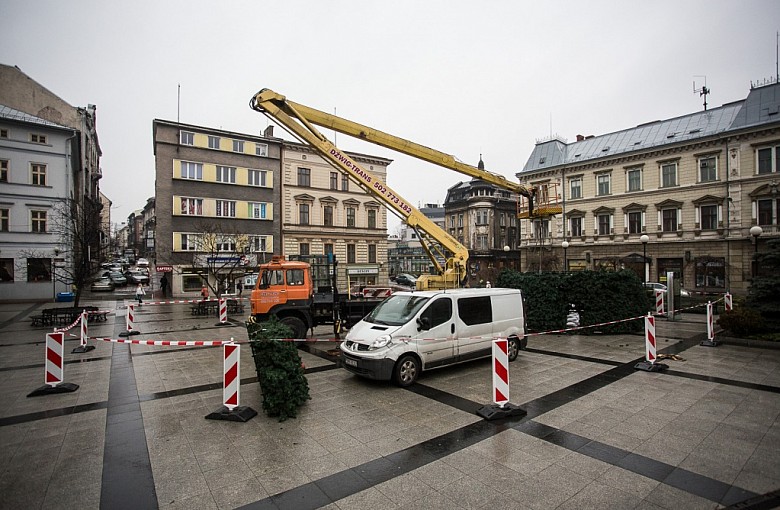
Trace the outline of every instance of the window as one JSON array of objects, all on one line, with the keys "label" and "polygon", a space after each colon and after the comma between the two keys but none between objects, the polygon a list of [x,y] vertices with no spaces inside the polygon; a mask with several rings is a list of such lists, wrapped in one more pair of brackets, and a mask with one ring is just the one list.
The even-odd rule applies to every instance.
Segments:
[{"label": "window", "polygon": [[582,198],[582,178],[580,177],[570,179],[570,198],[573,199]]},{"label": "window", "polygon": [[9,160],[3,160],[5,159],[1,160],[0,161],[0,182],[8,182],[9,164]]},{"label": "window", "polygon": [[47,182],[47,168],[45,164],[31,164],[31,184],[39,186],[46,186]]},{"label": "window", "polygon": [[270,244],[268,241],[268,236],[252,236],[250,239],[250,248],[252,252],[267,252]]},{"label": "window", "polygon": [[31,134],[30,137],[30,141],[34,143],[46,144],[47,143],[47,139],[46,135],[40,134]]},{"label": "window", "polygon": [[27,258],[27,282],[38,282],[51,281],[51,259],[47,258]]},{"label": "window", "polygon": [[337,190],[338,188],[338,173],[336,172],[330,172],[330,189],[333,190]]},{"label": "window", "polygon": [[725,259],[716,257],[701,257],[696,260],[695,273],[695,285],[697,288],[706,287],[725,288]]},{"label": "window", "polygon": [[333,254],[333,244],[331,243],[325,243],[324,246],[324,254]]},{"label": "window", "polygon": [[640,211],[633,211],[628,213],[628,231],[633,234],[637,234],[642,232],[642,217],[643,213]]},{"label": "window", "polygon": [[600,214],[597,216],[598,226],[598,235],[609,235],[611,232],[611,226],[612,214]]},{"label": "window", "polygon": [[642,168],[635,168],[627,170],[627,191],[631,192],[636,191],[640,191],[642,188]]},{"label": "window", "polygon": [[304,283],[304,274],[305,274],[303,269],[294,269],[286,271],[287,284],[291,286],[302,286]]},{"label": "window", "polygon": [[249,205],[250,213],[250,217],[256,219],[267,219],[267,203],[250,203]]},{"label": "window", "polygon": [[545,219],[543,220],[534,220],[533,224],[534,232],[534,236],[537,238],[545,238],[549,236],[549,220]]},{"label": "window", "polygon": [[0,261],[0,282],[5,283],[14,281],[14,258],[2,258]]},{"label": "window", "polygon": [[700,225],[702,230],[715,230],[718,225],[718,206],[713,204],[714,205],[704,205],[700,206]]},{"label": "window", "polygon": [[376,223],[377,215],[377,210],[375,209],[368,209],[367,214],[368,228],[375,229],[377,226],[377,221]]},{"label": "window", "polygon": [[268,155],[268,146],[269,145],[265,144],[256,143],[255,146],[256,150],[255,151],[257,156],[267,157]]},{"label": "window", "polygon": [[202,206],[203,200],[199,198],[193,198],[181,197],[181,215],[202,215]]},{"label": "window", "polygon": [[227,183],[236,183],[236,167],[220,166],[219,164],[216,168],[216,176],[218,182]]},{"label": "window", "polygon": [[194,133],[185,131],[180,131],[180,144],[185,145],[194,145]]},{"label": "window", "polygon": [[181,234],[181,249],[184,251],[197,251],[200,243],[199,235],[195,234]]},{"label": "window", "polygon": [[4,139],[8,139],[9,137],[9,133],[8,129],[2,128],[4,129],[0,129],[0,138]]},{"label": "window", "polygon": [[433,301],[427,309],[421,313],[421,318],[427,318],[429,323],[429,329],[445,323],[451,319],[452,313],[452,299],[444,297]]},{"label": "window", "polygon": [[181,164],[181,178],[186,179],[202,180],[203,171],[203,167],[202,163],[196,163],[192,162],[182,161]]},{"label": "window", "polygon": [[677,208],[672,208],[668,209],[662,209],[662,230],[665,232],[676,232],[678,227],[677,212]]},{"label": "window", "polygon": [[311,170],[307,168],[298,168],[297,175],[297,182],[298,186],[302,186],[309,187],[311,186]]},{"label": "window", "polygon": [[570,235],[574,237],[581,237],[583,234],[583,217],[579,216],[570,218]]},{"label": "window", "polygon": [[476,212],[476,224],[479,225],[487,225],[488,223],[488,210],[486,209],[478,209]]},{"label": "window", "polygon": [[771,199],[762,199],[757,201],[757,217],[758,225],[768,226],[771,225],[776,225],[778,222],[778,212],[780,212],[780,199],[775,200]]},{"label": "window", "polygon": [[244,152],[244,141],[238,140],[233,140],[232,144],[233,146],[233,152],[237,152],[242,153]]},{"label": "window", "polygon": [[611,178],[611,174],[601,174],[597,176],[597,192],[599,196],[609,195],[611,192],[610,182]]},{"label": "window", "polygon": [[475,244],[476,244],[475,249],[478,250],[487,250],[488,248],[488,236],[485,234],[478,234],[476,235]]},{"label": "window", "polygon": [[368,244],[368,263],[375,263],[377,262],[376,251],[376,245],[372,244]]},{"label": "window", "polygon": [[218,200],[216,202],[216,215],[219,217],[236,217],[236,201]]},{"label": "window", "polygon": [[0,211],[0,231],[5,232],[9,232],[9,226],[10,210],[7,208],[2,208]]},{"label": "window", "polygon": [[662,187],[672,187],[677,185],[677,165],[676,161],[671,163],[666,163],[661,165],[661,179]]},{"label": "window", "polygon": [[347,244],[346,249],[347,247],[347,263],[355,264],[356,260],[356,254],[355,245],[353,244]]},{"label": "window", "polygon": [[40,233],[46,233],[47,212],[39,210],[30,210],[31,224],[31,232]]},{"label": "window", "polygon": [[308,225],[310,220],[309,219],[309,204],[299,204],[299,225]]},{"label": "window", "polygon": [[491,298],[487,296],[464,298],[458,300],[458,314],[463,322],[467,325],[488,324],[492,322],[492,309]]},{"label": "window", "polygon": [[248,169],[248,185],[255,186],[266,187],[266,173],[268,172],[261,170],[256,170]]},{"label": "window", "polygon": [[459,214],[458,217],[458,227],[461,228],[463,227],[463,214]]},{"label": "window", "polygon": [[356,209],[353,207],[348,207],[346,210],[346,226],[349,227],[355,227],[356,223]]},{"label": "window", "polygon": [[310,247],[309,243],[300,243],[299,246],[299,254],[302,255],[309,255],[310,253]]},{"label": "window", "polygon": [[220,147],[220,137],[211,135],[209,135],[208,138],[208,147],[212,149],[219,149]]},{"label": "window", "polygon": [[215,241],[215,251],[220,252],[236,252],[236,242],[234,236],[219,236]]},{"label": "window", "polygon": [[759,149],[757,152],[757,160],[758,174],[766,174],[780,171],[780,146],[772,147]]},{"label": "window", "polygon": [[707,156],[699,159],[699,178],[700,182],[709,182],[717,180],[717,158],[714,156]]},{"label": "window", "polygon": [[323,207],[323,226],[333,226],[333,208],[330,204]]},{"label": "window", "polygon": [[349,178],[347,174],[342,174],[342,191],[349,191]]}]

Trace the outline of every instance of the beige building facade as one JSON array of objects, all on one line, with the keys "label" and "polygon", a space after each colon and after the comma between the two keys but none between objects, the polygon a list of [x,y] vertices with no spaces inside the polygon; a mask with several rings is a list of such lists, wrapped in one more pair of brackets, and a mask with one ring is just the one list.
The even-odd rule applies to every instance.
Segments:
[{"label": "beige building facade", "polygon": [[776,83],[751,89],[746,98],[720,107],[599,136],[578,136],[572,144],[556,138],[538,143],[518,178],[525,185],[540,186],[558,197],[564,213],[549,219],[521,220],[520,242],[523,270],[567,270],[631,268],[646,281],[665,281],[667,273],[672,271],[685,289],[696,292],[745,294],[756,268],[754,254],[763,250],[766,239],[780,236],[778,229],[780,166],[780,85]]}]

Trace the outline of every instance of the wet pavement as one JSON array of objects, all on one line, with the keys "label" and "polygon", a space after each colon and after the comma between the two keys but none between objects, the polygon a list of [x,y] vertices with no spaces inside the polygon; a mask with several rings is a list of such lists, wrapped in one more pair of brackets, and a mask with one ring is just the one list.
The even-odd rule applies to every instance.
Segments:
[{"label": "wet pavement", "polygon": [[[72,355],[79,338],[65,337],[64,381],[80,385],[75,392],[29,398],[28,394],[44,384],[45,327],[32,327],[29,317],[50,304],[0,304],[0,508],[281,508],[285,509],[440,508],[638,508],[647,509],[716,508],[741,504],[740,508],[772,508],[780,501],[780,425],[780,350],[726,339],[718,348],[699,346],[707,334],[704,314],[683,314],[678,321],[656,320],[659,351],[683,357],[663,373],[636,371],[633,366],[645,355],[643,335],[543,335],[530,337],[529,346],[510,367],[510,401],[528,412],[524,417],[486,422],[475,411],[491,401],[491,362],[484,360],[425,373],[409,390],[361,379],[343,370],[331,355],[337,344],[327,330],[317,331],[318,341],[300,345],[312,397],[295,418],[284,422],[265,416],[249,345],[241,346],[241,403],[260,413],[246,423],[205,420],[205,416],[221,407],[222,349],[218,347],[167,347],[91,341],[94,351]],[[136,340],[247,340],[241,317],[231,317],[230,326],[217,326],[217,317],[192,317],[189,305],[145,305],[135,311]],[[88,324],[90,337],[117,338],[125,329],[124,300],[83,300],[80,304],[112,309],[107,321]]]}]

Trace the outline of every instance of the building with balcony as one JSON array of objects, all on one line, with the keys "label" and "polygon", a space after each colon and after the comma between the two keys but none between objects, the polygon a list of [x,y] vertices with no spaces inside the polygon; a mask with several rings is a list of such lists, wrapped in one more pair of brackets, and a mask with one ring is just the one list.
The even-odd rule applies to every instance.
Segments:
[{"label": "building with balcony", "polygon": [[[664,281],[670,271],[689,291],[746,293],[753,270],[753,254],[765,239],[780,236],[778,229],[780,165],[780,84],[752,86],[746,98],[714,108],[665,120],[649,122],[617,132],[596,136],[578,136],[574,142],[552,139],[538,142],[518,177],[525,186],[556,186],[564,213],[556,217],[521,221],[521,250],[523,254],[523,270],[555,270],[563,266],[564,252],[561,243],[567,241],[567,270],[631,268],[646,281]],[[761,235],[755,238],[750,232],[752,227],[761,226]]]}]

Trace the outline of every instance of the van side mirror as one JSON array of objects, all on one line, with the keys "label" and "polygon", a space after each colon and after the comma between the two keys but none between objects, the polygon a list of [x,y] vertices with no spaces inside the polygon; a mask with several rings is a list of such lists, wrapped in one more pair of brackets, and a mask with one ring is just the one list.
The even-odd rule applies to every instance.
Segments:
[{"label": "van side mirror", "polygon": [[417,320],[418,327],[418,331],[423,330],[429,330],[430,328],[430,319],[427,317],[419,317]]}]

